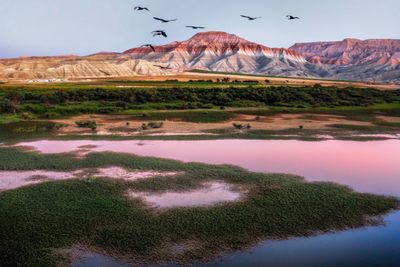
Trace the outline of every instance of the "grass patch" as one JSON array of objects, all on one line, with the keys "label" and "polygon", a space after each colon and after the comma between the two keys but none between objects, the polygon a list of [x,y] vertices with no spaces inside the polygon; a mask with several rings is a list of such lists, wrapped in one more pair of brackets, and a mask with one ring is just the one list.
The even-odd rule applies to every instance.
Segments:
[{"label": "grass patch", "polygon": [[310,80],[327,81],[334,82],[332,81],[341,82],[357,82],[359,81],[347,80],[338,80],[332,79],[312,78],[303,77],[289,76],[275,76],[259,74],[240,73],[234,72],[220,72],[216,71],[200,70],[192,70],[191,72],[195,73],[212,74],[226,75],[235,76],[242,76],[253,77],[260,78],[258,77],[271,78],[282,78],[298,80]]},{"label": "grass patch", "polygon": [[[6,266],[57,266],[57,260],[53,256],[54,249],[70,247],[75,244],[80,243],[112,254],[115,253],[150,262],[162,259],[166,261],[189,261],[217,255],[224,251],[246,247],[263,238],[287,238],[293,236],[307,236],[315,233],[364,226],[371,223],[368,217],[381,215],[398,206],[398,201],[393,198],[357,193],[345,187],[327,183],[308,183],[297,177],[286,175],[252,173],[237,167],[227,166],[215,166],[193,163],[186,164],[176,161],[110,153],[92,154],[82,160],[65,155],[43,155],[10,148],[0,148],[0,170],[30,170],[39,169],[68,171],[84,168],[92,168],[108,166],[118,166],[133,169],[183,172],[175,178],[157,178],[129,183],[100,179],[89,179],[48,183],[0,193],[0,262]],[[244,186],[249,189],[249,193],[243,201],[206,208],[173,209],[162,213],[156,213],[150,210],[139,201],[128,200],[124,193],[129,189],[153,192],[164,192],[168,190],[186,190],[198,187],[203,181],[222,180],[230,184]],[[180,255],[172,255],[163,252],[162,248],[193,240],[198,241],[201,246]]]},{"label": "grass patch", "polygon": [[331,107],[273,107],[253,109],[238,109],[234,112],[247,115],[263,116],[267,116],[279,114],[300,114],[311,113],[315,115],[335,115],[342,116],[346,117],[351,120],[364,121],[371,121],[376,118],[374,117],[379,115],[383,116],[387,116],[400,117],[400,102],[393,103],[375,104],[368,106],[351,106],[343,107],[345,106]]},{"label": "grass patch", "polygon": [[21,115],[9,114],[0,114],[0,124],[5,124],[9,123],[18,122],[22,120],[23,119],[19,116]]},{"label": "grass patch", "polygon": [[15,122],[4,124],[0,124],[0,141],[4,141],[17,140],[27,139],[44,138],[49,137],[58,129],[63,126],[52,122],[40,121],[18,121],[20,122]]},{"label": "grass patch", "polygon": [[373,123],[375,124],[375,125],[387,127],[394,128],[398,128],[399,131],[400,129],[400,122],[390,122],[382,121],[378,121]]},{"label": "grass patch", "polygon": [[394,133],[392,134],[400,133],[400,126],[395,123],[376,123],[376,125],[372,125],[368,126],[364,125],[357,125],[337,124],[333,124],[329,125],[329,127],[343,130],[352,131],[360,133],[375,134]]},{"label": "grass patch", "polygon": [[234,118],[235,114],[228,112],[223,111],[203,110],[196,110],[194,111],[176,111],[154,112],[148,112],[128,111],[120,113],[126,115],[133,115],[134,118],[144,120],[162,121],[169,120],[179,120],[187,122],[202,123],[206,123],[223,122]]}]

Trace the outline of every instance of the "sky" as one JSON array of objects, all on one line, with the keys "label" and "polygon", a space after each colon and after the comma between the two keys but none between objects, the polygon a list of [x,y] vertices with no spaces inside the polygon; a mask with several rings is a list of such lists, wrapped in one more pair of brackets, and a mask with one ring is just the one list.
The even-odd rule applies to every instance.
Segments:
[{"label": "sky", "polygon": [[[183,27],[187,25],[205,26],[208,31],[223,31],[236,34],[246,39],[272,47],[289,47],[298,42],[341,40],[345,38],[356,38],[360,39],[383,38],[400,39],[400,0],[226,0],[0,0],[0,58],[7,58],[23,56],[68,55],[87,55],[103,51],[119,52],[148,43],[158,45],[180,40],[188,39],[197,32]],[[169,34],[168,38],[154,37],[149,33],[154,30],[165,30]],[[168,24],[162,24],[152,19],[153,16],[179,20]],[[152,12],[134,12],[133,7],[137,5],[147,6]],[[248,21],[240,17],[241,14],[252,16],[263,16],[259,21]],[[285,16],[290,15],[300,16],[302,20],[288,21]]]}]

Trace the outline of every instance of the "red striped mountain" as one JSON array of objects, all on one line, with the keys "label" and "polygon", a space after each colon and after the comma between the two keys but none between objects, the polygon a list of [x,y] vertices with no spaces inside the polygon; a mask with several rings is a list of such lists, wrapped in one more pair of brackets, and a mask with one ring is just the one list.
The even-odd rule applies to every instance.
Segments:
[{"label": "red striped mountain", "polygon": [[197,34],[187,41],[179,42],[174,42],[166,45],[155,47],[154,53],[151,48],[134,48],[124,52],[124,56],[133,59],[137,59],[146,60],[155,63],[177,70],[187,70],[198,69],[223,72],[257,73],[275,75],[300,76],[304,77],[313,76],[324,76],[325,72],[323,67],[308,63],[302,55],[290,49],[276,48],[271,48],[252,42],[246,40],[235,35],[222,32],[206,32]]},{"label": "red striped mountain", "polygon": [[332,75],[341,79],[368,80],[400,82],[400,40],[388,39],[372,39],[368,40],[346,39],[345,40],[336,42],[323,42],[301,43],[296,44],[289,48],[303,55],[308,62],[316,64],[326,64],[332,66]]},{"label": "red striped mountain", "polygon": [[297,43],[289,49],[291,49],[301,54],[309,61],[313,63],[317,63],[337,65],[359,65],[372,62],[381,65],[396,65],[400,64],[400,40],[388,39],[378,39],[364,40],[366,41],[355,39],[346,39],[342,41],[330,42]]}]

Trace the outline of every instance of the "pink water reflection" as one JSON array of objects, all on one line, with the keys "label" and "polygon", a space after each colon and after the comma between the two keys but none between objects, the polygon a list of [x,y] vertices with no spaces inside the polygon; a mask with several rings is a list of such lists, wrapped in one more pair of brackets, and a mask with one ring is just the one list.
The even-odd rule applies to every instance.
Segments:
[{"label": "pink water reflection", "polygon": [[309,181],[330,181],[348,185],[359,191],[400,196],[400,140],[373,141],[369,142],[339,141],[333,140],[321,142],[307,142],[291,140],[214,140],[210,141],[146,141],[144,145],[140,146],[137,141],[42,141],[17,144],[23,146],[31,146],[43,153],[60,153],[78,151],[81,146],[93,145],[90,151],[95,152],[109,151],[135,154],[143,156],[151,156],[181,160],[187,162],[201,162],[215,164],[234,164],[258,172],[276,172],[296,174],[306,177]]}]

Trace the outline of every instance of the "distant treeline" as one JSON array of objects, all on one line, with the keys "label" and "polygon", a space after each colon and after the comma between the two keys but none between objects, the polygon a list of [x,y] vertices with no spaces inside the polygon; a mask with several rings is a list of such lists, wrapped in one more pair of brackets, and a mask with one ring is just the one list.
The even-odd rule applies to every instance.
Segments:
[{"label": "distant treeline", "polygon": [[333,87],[277,87],[255,88],[250,87],[244,88],[221,88],[209,89],[187,88],[128,88],[108,89],[104,88],[86,89],[0,89],[0,113],[30,112],[39,115],[47,114],[51,112],[62,114],[69,113],[88,113],[92,112],[105,113],[111,113],[123,110],[151,108],[158,109],[188,109],[222,107],[278,106],[285,107],[326,107],[349,106],[366,106],[378,103],[389,103],[400,100],[400,90],[394,91],[383,91],[371,89],[359,89],[353,88],[341,89]]}]

